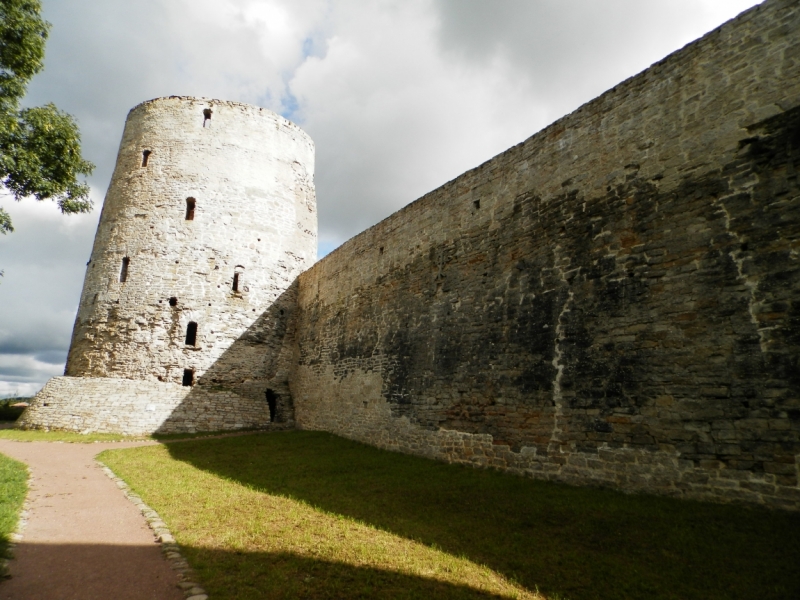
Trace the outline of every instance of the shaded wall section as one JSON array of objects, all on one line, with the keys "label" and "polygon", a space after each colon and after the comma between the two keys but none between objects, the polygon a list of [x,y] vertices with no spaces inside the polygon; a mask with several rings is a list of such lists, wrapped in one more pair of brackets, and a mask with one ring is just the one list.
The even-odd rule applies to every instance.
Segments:
[{"label": "shaded wall section", "polygon": [[294,411],[288,385],[288,375],[294,355],[294,327],[297,287],[295,282],[206,370],[189,386],[160,381],[104,377],[53,377],[36,396],[17,422],[18,428],[136,434],[239,430],[244,428],[285,429],[294,426]]},{"label": "shaded wall section", "polygon": [[300,276],[297,363],[289,378],[299,427],[332,432],[384,447],[451,461],[493,466],[546,478],[711,499],[751,501],[800,508],[798,477],[800,446],[800,198],[796,175],[800,160],[800,8],[796,2],[769,1],[745,13],[502,154],[436,190],[344,244]]}]

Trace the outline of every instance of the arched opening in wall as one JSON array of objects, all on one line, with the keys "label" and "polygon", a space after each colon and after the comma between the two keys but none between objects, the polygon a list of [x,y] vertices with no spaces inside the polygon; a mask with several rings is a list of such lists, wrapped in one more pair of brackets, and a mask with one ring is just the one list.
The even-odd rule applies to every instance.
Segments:
[{"label": "arched opening in wall", "polygon": [[123,283],[127,281],[129,267],[130,259],[129,257],[123,257],[121,268],[119,276],[119,282]]},{"label": "arched opening in wall", "polygon": [[172,308],[173,307],[177,306],[178,301],[177,297],[170,297],[169,300],[169,304]]},{"label": "arched opening in wall", "polygon": [[183,386],[192,386],[194,382],[194,369],[184,369],[182,383]]},{"label": "arched opening in wall", "polygon": [[196,322],[190,322],[187,326],[185,341],[185,344],[189,346],[196,346],[197,329],[198,327]]},{"label": "arched opening in wall", "polygon": [[152,153],[150,150],[144,150],[142,153],[142,167],[147,167],[149,158]]},{"label": "arched opening in wall", "polygon": [[203,127],[205,127],[206,126],[206,122],[210,120],[212,116],[212,112],[214,112],[209,108],[205,108],[207,109],[203,109],[203,117],[204,115]]},{"label": "arched opening in wall", "polygon": [[188,197],[186,200],[186,209],[185,220],[194,220],[196,201],[194,197]]},{"label": "arched opening in wall", "polygon": [[278,396],[272,389],[266,389],[266,398],[268,406],[270,418],[270,422],[274,422],[276,417],[277,402]]}]

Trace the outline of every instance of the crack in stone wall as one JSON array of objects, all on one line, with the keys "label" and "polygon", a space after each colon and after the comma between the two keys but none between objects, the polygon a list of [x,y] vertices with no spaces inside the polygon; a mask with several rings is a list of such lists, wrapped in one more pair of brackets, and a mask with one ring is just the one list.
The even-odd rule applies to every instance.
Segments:
[{"label": "crack in stone wall", "polygon": [[767,339],[766,334],[769,327],[762,327],[756,315],[761,302],[756,297],[759,284],[759,279],[752,274],[748,274],[747,263],[750,259],[742,249],[745,244],[744,238],[737,232],[731,228],[731,215],[724,203],[725,197],[715,199],[715,204],[724,215],[725,229],[738,243],[739,247],[731,250],[727,253],[736,266],[738,276],[749,292],[748,312],[751,321],[757,329],[760,341],[760,346],[762,353],[767,352]]},{"label": "crack in stone wall", "polygon": [[[565,365],[561,363],[564,353],[561,347],[566,341],[564,320],[574,299],[574,292],[567,288],[567,296],[555,320],[556,321],[553,357],[552,363],[555,370],[555,376],[552,383],[553,403],[555,408],[553,416],[553,427],[547,452],[561,451],[561,436],[562,430],[558,421],[564,417],[563,396],[561,384]],[[570,286],[565,276],[560,255],[560,246],[556,245],[553,252],[554,256],[554,267],[558,272],[560,279],[566,286]]]}]

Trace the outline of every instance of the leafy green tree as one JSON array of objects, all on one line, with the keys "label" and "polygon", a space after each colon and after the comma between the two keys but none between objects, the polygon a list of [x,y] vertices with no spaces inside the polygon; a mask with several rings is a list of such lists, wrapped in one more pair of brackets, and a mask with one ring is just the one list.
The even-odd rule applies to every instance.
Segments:
[{"label": "leafy green tree", "polygon": [[[31,78],[43,69],[44,51],[50,25],[41,16],[41,0],[0,0],[0,178],[4,187],[18,200],[30,195],[39,200],[51,199],[56,201],[62,213],[82,213],[91,211],[88,184],[78,181],[78,175],[90,175],[95,166],[82,157],[79,131],[75,120],[52,104],[39,107],[21,109],[20,104]],[[0,207],[0,231],[4,234],[13,230],[9,214]]]}]

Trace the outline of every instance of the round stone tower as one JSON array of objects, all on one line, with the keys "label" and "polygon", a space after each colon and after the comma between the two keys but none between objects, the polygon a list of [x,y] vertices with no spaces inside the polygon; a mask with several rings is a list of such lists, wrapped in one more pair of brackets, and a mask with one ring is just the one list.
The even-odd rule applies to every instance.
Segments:
[{"label": "round stone tower", "polygon": [[[128,116],[113,177],[105,200],[87,270],[64,377],[53,385],[68,386],[88,415],[109,379],[116,380],[114,390],[140,397],[138,409],[162,414],[161,430],[234,428],[292,419],[287,388],[281,365],[291,333],[291,317],[294,306],[292,281],[316,260],[317,236],[313,142],[298,126],[265,109],[233,102],[169,96],[145,102],[132,109]],[[66,425],[70,428],[139,431],[156,427],[106,427],[103,423]],[[171,397],[172,406],[159,407],[156,397]],[[137,419],[118,410],[112,420]],[[66,392],[54,394],[64,403]],[[35,426],[34,409],[28,419]]]}]

